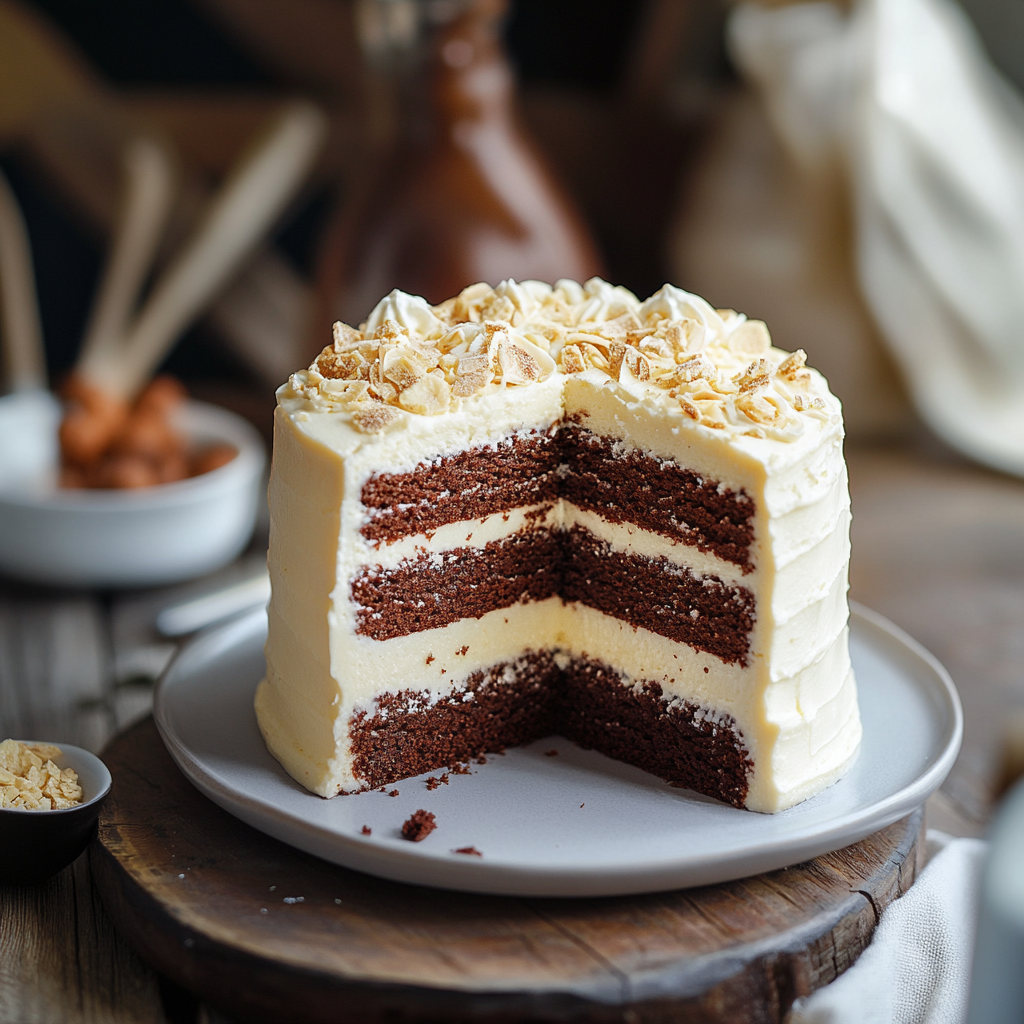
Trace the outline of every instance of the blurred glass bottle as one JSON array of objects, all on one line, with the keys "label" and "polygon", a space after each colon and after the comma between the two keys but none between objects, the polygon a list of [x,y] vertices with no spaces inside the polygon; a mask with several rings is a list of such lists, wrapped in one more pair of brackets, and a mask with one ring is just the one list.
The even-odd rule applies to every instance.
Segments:
[{"label": "blurred glass bottle", "polygon": [[368,114],[372,150],[364,172],[351,188],[327,229],[318,267],[318,312],[313,325],[320,347],[324,324],[338,318],[357,325],[379,299],[395,286],[438,303],[478,280],[496,284],[503,278],[554,280],[562,276],[583,280],[603,270],[595,244],[569,196],[559,186],[522,127],[514,109],[513,78],[498,35],[508,0],[360,0],[357,11],[360,37],[372,78]]}]

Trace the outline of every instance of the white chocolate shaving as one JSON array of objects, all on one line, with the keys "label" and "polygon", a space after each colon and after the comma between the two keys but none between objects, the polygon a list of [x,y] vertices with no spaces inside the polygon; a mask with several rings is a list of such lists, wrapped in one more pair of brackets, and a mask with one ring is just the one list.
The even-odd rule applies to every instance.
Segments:
[{"label": "white chocolate shaving", "polygon": [[668,284],[642,303],[629,290],[595,278],[583,284],[562,279],[553,287],[538,281],[502,281],[495,289],[481,282],[433,308],[422,298],[393,290],[358,329],[337,322],[332,341],[308,369],[292,375],[289,386],[314,408],[347,416],[359,431],[374,433],[396,426],[406,416],[439,416],[458,408],[462,402],[506,387],[527,387],[557,374],[597,373],[637,396],[665,402],[665,411],[712,430],[725,430],[739,435],[787,440],[803,434],[802,417],[832,417],[824,399],[824,385],[804,366],[804,352],[786,353],[772,347],[767,327],[730,310],[715,310],[702,298]]}]

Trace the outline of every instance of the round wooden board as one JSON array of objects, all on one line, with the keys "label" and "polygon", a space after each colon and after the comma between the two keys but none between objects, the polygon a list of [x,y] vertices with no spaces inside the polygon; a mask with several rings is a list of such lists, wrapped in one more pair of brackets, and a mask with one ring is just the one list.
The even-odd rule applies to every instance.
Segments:
[{"label": "round wooden board", "polygon": [[393,883],[331,865],[253,830],[206,799],[181,775],[162,745],[151,719],[118,736],[103,756],[115,779],[91,851],[91,868],[108,910],[122,933],[157,968],[233,1018],[248,1021],[359,1022],[626,1021],[781,1022],[795,998],[828,983],[855,961],[870,939],[881,911],[913,883],[922,847],[922,810],[842,851],[784,870],[719,886],[630,897],[564,900],[478,896]]}]

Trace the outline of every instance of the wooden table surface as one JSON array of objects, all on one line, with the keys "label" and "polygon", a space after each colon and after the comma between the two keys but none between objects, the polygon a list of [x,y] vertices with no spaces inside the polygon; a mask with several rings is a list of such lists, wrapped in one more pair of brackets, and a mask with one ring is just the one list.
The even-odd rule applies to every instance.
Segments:
[{"label": "wooden table surface", "polygon": [[[966,721],[964,749],[947,782],[928,804],[929,825],[957,835],[978,835],[984,828],[1006,715],[1024,708],[1024,629],[1024,483],[972,465],[922,437],[894,446],[856,447],[848,450],[854,511],[851,596],[885,614],[932,650],[947,666],[961,690]],[[101,749],[111,736],[148,713],[153,680],[174,649],[151,631],[154,612],[177,596],[243,573],[260,557],[258,550],[217,578],[166,591],[106,596],[42,591],[0,581],[0,736],[34,736]],[[37,890],[0,887],[0,1021],[188,1024],[224,1022],[222,1017],[150,969],[115,933],[98,898],[84,858]]]}]

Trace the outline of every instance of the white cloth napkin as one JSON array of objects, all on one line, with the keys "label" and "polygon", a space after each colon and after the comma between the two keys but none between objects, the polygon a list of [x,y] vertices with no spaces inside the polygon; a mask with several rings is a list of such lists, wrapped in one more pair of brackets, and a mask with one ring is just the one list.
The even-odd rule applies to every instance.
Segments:
[{"label": "white cloth napkin", "polygon": [[872,941],[857,962],[835,982],[796,1002],[787,1024],[960,1024],[964,1020],[968,996],[979,887],[988,844],[982,840],[952,837],[930,829],[926,836],[931,859],[908,893],[885,909]]},{"label": "white cloth napkin", "polygon": [[1003,470],[1024,476],[1024,192],[1024,102],[990,64],[968,19],[952,0],[858,0],[849,16],[833,3],[799,3],[772,10],[751,2],[738,5],[729,22],[729,42],[739,68],[760,90],[781,141],[811,176],[843,164],[851,183],[859,275],[863,293],[906,378],[919,412],[937,433],[969,455]]}]

